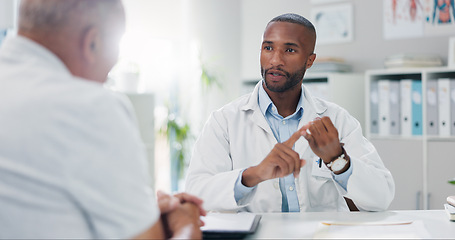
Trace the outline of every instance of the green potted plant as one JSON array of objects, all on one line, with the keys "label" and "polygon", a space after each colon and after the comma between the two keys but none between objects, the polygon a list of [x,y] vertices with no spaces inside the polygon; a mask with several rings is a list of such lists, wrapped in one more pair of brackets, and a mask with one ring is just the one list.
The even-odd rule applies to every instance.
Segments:
[{"label": "green potted plant", "polygon": [[455,178],[454,178],[452,180],[451,178],[448,182],[451,184],[454,184],[455,186]]},{"label": "green potted plant", "polygon": [[[167,118],[163,125],[160,129],[160,133],[165,134],[168,140],[170,149],[171,187],[171,191],[179,191],[179,182],[184,178],[185,170],[187,167],[188,163],[186,159],[188,152],[188,148],[191,148],[189,141],[191,137],[190,130],[190,124],[184,121],[180,116],[178,101],[174,101],[173,103],[178,105],[167,104],[168,114]],[[206,92],[213,87],[221,88],[221,84],[215,74],[208,69],[207,65],[202,63],[201,60],[200,65],[201,71],[200,80],[204,91]]]},{"label": "green potted plant", "polygon": [[164,126],[160,130],[161,133],[166,135],[169,143],[170,149],[171,173],[171,191],[179,191],[179,182],[184,176],[184,171],[186,167],[185,155],[186,151],[186,142],[190,135],[190,128],[189,124],[184,122],[173,114],[171,112],[168,116]]}]

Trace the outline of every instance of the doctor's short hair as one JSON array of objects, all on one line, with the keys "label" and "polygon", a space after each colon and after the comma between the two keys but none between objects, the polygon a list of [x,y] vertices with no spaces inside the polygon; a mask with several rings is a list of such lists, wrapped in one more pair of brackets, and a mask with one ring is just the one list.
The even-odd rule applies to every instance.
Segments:
[{"label": "doctor's short hair", "polygon": [[309,32],[312,36],[314,41],[313,45],[315,44],[316,40],[316,31],[314,25],[306,18],[300,15],[293,13],[286,13],[275,17],[267,23],[269,24],[273,22],[286,22],[298,24],[304,26]]},{"label": "doctor's short hair", "polygon": [[272,19],[269,23],[274,22],[287,22],[292,23],[299,24],[305,27],[310,30],[310,31],[315,32],[315,28],[314,26],[309,20],[302,16],[294,13],[287,13],[278,16]]}]

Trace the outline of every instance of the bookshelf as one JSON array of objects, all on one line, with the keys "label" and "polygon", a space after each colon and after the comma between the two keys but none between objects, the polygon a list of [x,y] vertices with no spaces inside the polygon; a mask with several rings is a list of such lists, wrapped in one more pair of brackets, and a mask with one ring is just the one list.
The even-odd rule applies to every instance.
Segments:
[{"label": "bookshelf", "polygon": [[[427,84],[432,80],[442,78],[455,78],[455,68],[440,68],[419,69],[415,68],[370,70],[365,73],[365,89],[367,102],[365,111],[366,115],[366,128],[365,135],[375,146],[388,169],[392,172],[396,186],[395,198],[390,207],[391,210],[434,209],[442,209],[447,196],[455,194],[455,188],[446,182],[455,176],[455,135],[443,136],[428,134],[430,123],[427,115],[431,109],[427,108],[427,98],[432,96],[427,95]],[[374,83],[384,79],[391,81],[399,81],[403,79],[413,79],[421,82],[422,118],[422,133],[415,135],[388,134],[372,131],[380,119],[373,119],[374,114],[370,103],[374,96],[370,91]]]}]

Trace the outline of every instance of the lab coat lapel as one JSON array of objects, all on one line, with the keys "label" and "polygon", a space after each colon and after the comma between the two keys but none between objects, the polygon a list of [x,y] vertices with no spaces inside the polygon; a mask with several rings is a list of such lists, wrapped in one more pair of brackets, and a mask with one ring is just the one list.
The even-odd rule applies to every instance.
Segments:
[{"label": "lab coat lapel", "polygon": [[[302,88],[304,99],[304,113],[299,123],[298,129],[302,128],[304,125],[318,117],[322,117],[328,108],[320,102],[314,99],[306,88],[302,84]],[[314,154],[309,146],[308,141],[303,137],[298,141],[296,142],[295,147],[298,151],[301,158],[307,160],[307,166],[312,168],[312,175],[330,178],[330,172],[326,171],[328,169],[324,169],[325,165],[320,169],[318,165],[319,158]]]},{"label": "lab coat lapel", "polygon": [[[323,107],[316,104],[313,98],[307,89],[302,85],[303,97],[303,104],[304,112],[298,126],[298,129],[300,129],[306,124],[311,121],[312,121],[317,117],[321,117],[321,115],[325,112],[326,108]],[[299,141],[297,141],[294,148],[299,150],[301,154],[301,158],[307,157],[303,155],[305,155],[305,154],[308,149],[309,145],[307,140],[306,139],[302,137]]]},{"label": "lab coat lapel", "polygon": [[265,131],[272,136],[273,136],[273,133],[270,127],[265,118],[262,114],[258,106],[257,108],[253,110],[253,113],[250,118],[251,121],[260,127]]},{"label": "lab coat lapel", "polygon": [[275,139],[272,131],[267,121],[261,112],[259,106],[258,101],[258,97],[260,84],[262,84],[262,80],[261,79],[256,85],[248,101],[241,109],[243,111],[252,111],[252,113],[249,118],[253,123],[257,125]]},{"label": "lab coat lapel", "polygon": [[306,87],[302,85],[303,96],[304,98],[303,104],[304,108],[304,113],[302,118],[299,124],[299,129],[304,125],[309,122],[313,120],[317,117],[322,117],[325,112],[326,112],[327,108],[322,102],[315,100],[311,94],[306,88]]}]

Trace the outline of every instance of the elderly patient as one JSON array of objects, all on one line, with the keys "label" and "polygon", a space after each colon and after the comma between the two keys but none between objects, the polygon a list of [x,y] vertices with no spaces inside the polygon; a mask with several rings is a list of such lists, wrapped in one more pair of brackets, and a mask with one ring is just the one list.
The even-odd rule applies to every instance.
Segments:
[{"label": "elderly patient", "polygon": [[18,36],[6,39],[0,51],[0,239],[18,238],[33,239],[41,238],[114,239],[135,238],[201,238],[199,215],[206,214],[201,207],[202,201],[196,197],[183,193],[172,196],[159,192],[157,200],[148,185],[150,181],[146,171],[146,154],[138,132],[130,104],[101,87],[117,58],[119,41],[125,29],[124,9],[120,0],[21,0]]}]

